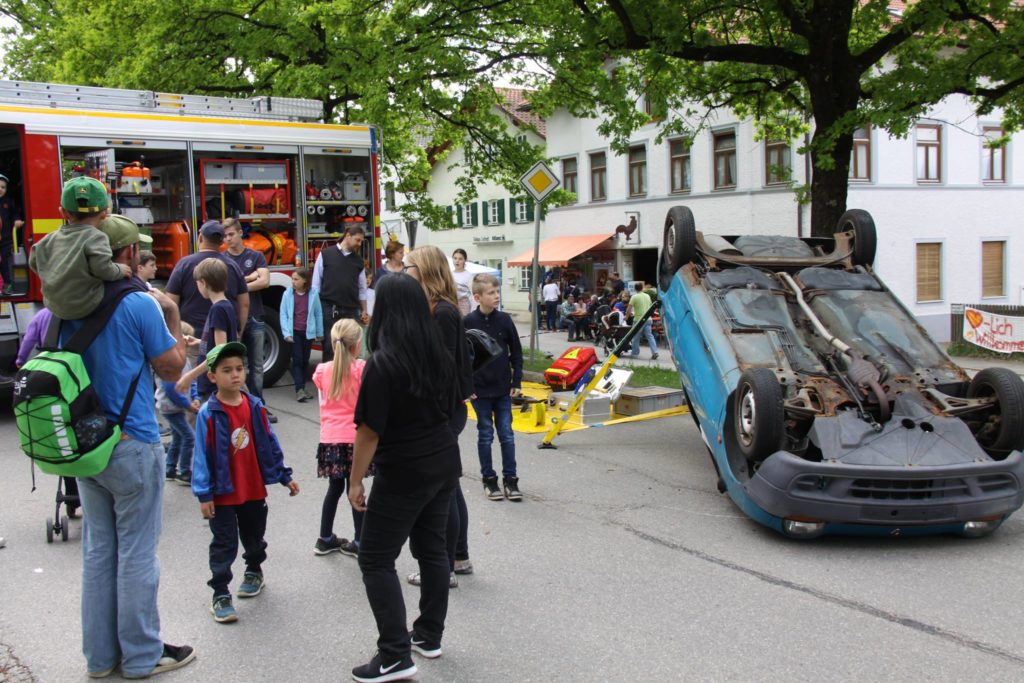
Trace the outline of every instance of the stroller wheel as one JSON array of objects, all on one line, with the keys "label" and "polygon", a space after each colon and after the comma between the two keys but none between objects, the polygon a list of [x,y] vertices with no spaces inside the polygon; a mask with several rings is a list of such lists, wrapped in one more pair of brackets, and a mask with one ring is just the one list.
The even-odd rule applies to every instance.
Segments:
[{"label": "stroller wheel", "polygon": [[52,543],[54,539],[54,527],[53,523],[52,518],[46,517],[46,537],[47,543]]},{"label": "stroller wheel", "polygon": [[67,542],[69,535],[69,523],[67,515],[61,517],[61,535],[62,541]]}]

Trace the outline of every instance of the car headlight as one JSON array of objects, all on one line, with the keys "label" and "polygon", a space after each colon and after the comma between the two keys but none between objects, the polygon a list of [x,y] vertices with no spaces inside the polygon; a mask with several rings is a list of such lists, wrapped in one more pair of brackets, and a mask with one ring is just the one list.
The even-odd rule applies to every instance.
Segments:
[{"label": "car headlight", "polygon": [[806,539],[816,538],[824,533],[826,524],[825,521],[804,519],[783,519],[783,530],[786,535],[793,538]]},{"label": "car headlight", "polygon": [[1002,521],[1002,516],[993,519],[989,519],[969,521],[965,522],[963,529],[963,536],[970,538],[977,538],[985,536],[996,530],[1000,525]]}]

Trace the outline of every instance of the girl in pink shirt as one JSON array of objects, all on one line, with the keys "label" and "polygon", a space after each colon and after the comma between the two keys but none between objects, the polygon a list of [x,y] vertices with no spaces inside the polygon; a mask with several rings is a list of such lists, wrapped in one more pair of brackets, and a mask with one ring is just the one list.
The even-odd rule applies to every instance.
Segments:
[{"label": "girl in pink shirt", "polygon": [[352,508],[354,528],[354,540],[340,539],[333,533],[333,525],[339,501],[345,492],[351,469],[355,436],[354,412],[362,377],[365,361],[358,358],[362,340],[362,329],[355,320],[343,319],[335,323],[330,332],[334,361],[319,364],[313,373],[313,381],[319,392],[320,418],[320,441],[317,452],[318,476],[330,480],[323,503],[320,530],[314,549],[316,555],[324,555],[337,551],[353,557],[357,556],[363,513]]}]

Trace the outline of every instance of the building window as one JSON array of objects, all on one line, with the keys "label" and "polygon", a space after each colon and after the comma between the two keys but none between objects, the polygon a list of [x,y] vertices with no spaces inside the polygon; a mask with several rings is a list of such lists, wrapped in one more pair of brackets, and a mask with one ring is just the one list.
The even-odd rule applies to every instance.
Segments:
[{"label": "building window", "polygon": [[791,178],[791,154],[788,142],[782,141],[768,141],[765,145],[765,181],[767,185],[783,184],[788,182]]},{"label": "building window", "polygon": [[870,128],[862,127],[855,130],[853,134],[853,145],[848,176],[850,181],[869,182],[871,178],[870,166],[871,162],[871,151]]},{"label": "building window", "polygon": [[715,189],[730,189],[736,187],[736,136],[734,131],[728,131],[713,134]]},{"label": "building window", "polygon": [[916,128],[917,154],[917,179],[919,183],[938,183],[941,179],[941,127],[937,125],[918,124]]},{"label": "building window", "polygon": [[982,245],[982,296],[986,298],[991,297],[1005,297],[1005,241],[984,241]]},{"label": "building window", "polygon": [[519,270],[520,277],[518,283],[518,291],[530,291],[531,287],[532,273],[532,266],[528,266],[526,267],[520,267]]},{"label": "building window", "polygon": [[985,127],[983,131],[983,181],[987,183],[1005,183],[1005,146],[993,146],[993,143],[1003,137],[1003,129],[994,127]]},{"label": "building window", "polygon": [[473,210],[474,206],[472,203],[460,206],[462,219],[461,223],[462,227],[472,227],[474,223],[473,218]]},{"label": "building window", "polygon": [[671,192],[676,193],[688,192],[691,188],[691,170],[690,147],[683,139],[669,141],[670,159]]},{"label": "building window", "polygon": [[488,202],[488,224],[493,225],[498,225],[504,223],[503,207],[505,203],[501,200],[492,200]]},{"label": "building window", "polygon": [[591,201],[606,200],[606,156],[604,152],[590,154],[591,188]]},{"label": "building window", "polygon": [[562,159],[562,183],[563,187],[566,191],[571,192],[575,195],[577,192],[577,186],[578,164],[576,157]]},{"label": "building window", "polygon": [[643,109],[645,113],[649,118],[651,122],[655,122],[663,120],[667,114],[667,107],[664,99],[656,95],[652,95],[651,91],[645,88],[643,96]]},{"label": "building window", "polygon": [[646,148],[643,144],[629,148],[629,194],[631,197],[642,196],[646,194],[647,178],[647,169]]},{"label": "building window", "polygon": [[528,198],[512,198],[509,200],[510,208],[510,217],[513,222],[518,223],[524,223],[533,221],[534,217],[534,207],[533,200]]},{"label": "building window", "polygon": [[917,243],[916,248],[916,270],[917,302],[941,301],[942,297],[941,281],[942,277],[942,243]]},{"label": "building window", "polygon": [[386,210],[393,210],[396,208],[395,185],[392,181],[385,184],[385,206]]}]

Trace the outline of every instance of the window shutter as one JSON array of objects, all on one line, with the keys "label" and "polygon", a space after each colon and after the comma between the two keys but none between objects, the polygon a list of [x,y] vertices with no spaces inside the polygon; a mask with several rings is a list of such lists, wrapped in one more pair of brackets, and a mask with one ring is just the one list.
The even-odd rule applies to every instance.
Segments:
[{"label": "window shutter", "polygon": [[917,248],[917,263],[916,267],[917,285],[917,300],[923,302],[941,300],[941,243],[918,243]]},{"label": "window shutter", "polygon": [[503,201],[498,201],[497,205],[498,211],[498,224],[505,224],[505,210]]},{"label": "window shutter", "polygon": [[447,227],[453,227],[455,224],[454,214],[455,214],[453,206],[450,205],[445,207],[446,214],[447,218]]},{"label": "window shutter", "polygon": [[533,199],[526,199],[526,217],[528,222],[532,222],[535,217],[534,208],[535,208]]},{"label": "window shutter", "polygon": [[478,206],[476,202],[473,202],[470,207],[471,213],[471,223],[474,227],[479,225],[479,219]]},{"label": "window shutter", "polygon": [[982,297],[1000,297],[1005,295],[1004,271],[1005,267],[1005,242],[999,241],[988,241],[982,243]]},{"label": "window shutter", "polygon": [[514,223],[518,222],[517,207],[517,200],[514,198],[509,198],[509,214],[510,222]]},{"label": "window shutter", "polygon": [[488,202],[484,200],[480,202],[480,213],[481,219],[480,223],[486,226],[491,225],[489,211],[489,206]]}]

